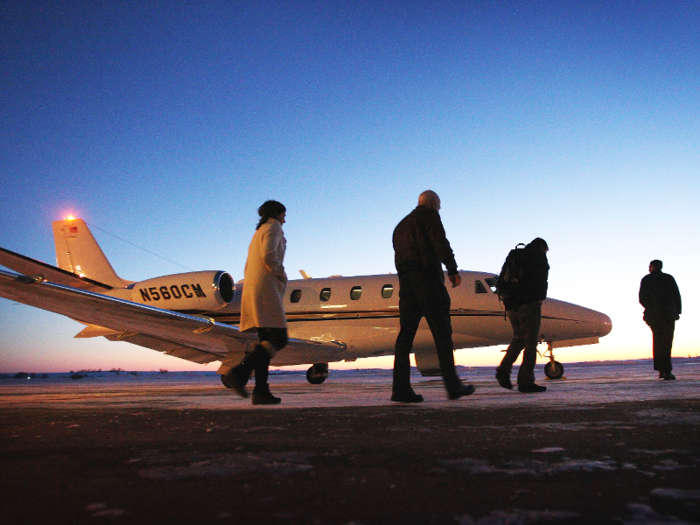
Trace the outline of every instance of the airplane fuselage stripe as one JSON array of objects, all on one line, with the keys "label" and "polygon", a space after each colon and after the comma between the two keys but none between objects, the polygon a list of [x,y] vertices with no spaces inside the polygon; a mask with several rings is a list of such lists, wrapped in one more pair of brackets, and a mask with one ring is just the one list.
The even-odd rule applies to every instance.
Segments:
[{"label": "airplane fuselage stripe", "polygon": [[[392,319],[399,319],[399,314],[397,310],[389,312],[349,312],[329,314],[317,313],[303,313],[287,314],[287,323],[308,322],[321,322],[353,320]],[[480,317],[485,318],[504,317],[503,311],[468,312],[455,310],[450,313],[450,317]],[[215,319],[219,322],[236,325],[240,324],[240,315],[216,315],[216,313],[207,313],[207,315]],[[563,321],[576,322],[580,324],[581,320],[542,315],[542,320]]]}]

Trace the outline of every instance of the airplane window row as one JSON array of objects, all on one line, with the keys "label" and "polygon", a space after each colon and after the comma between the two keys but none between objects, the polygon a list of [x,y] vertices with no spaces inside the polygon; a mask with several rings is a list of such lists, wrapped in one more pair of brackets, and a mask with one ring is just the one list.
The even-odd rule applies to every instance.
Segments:
[{"label": "airplane window row", "polygon": [[[385,284],[381,290],[381,298],[388,299],[393,296],[394,288],[392,284]],[[350,300],[359,300],[362,295],[362,286],[353,286],[350,291]],[[319,300],[322,302],[326,302],[330,301],[332,292],[331,288],[323,288],[319,294]],[[296,289],[290,293],[290,303],[300,303],[302,295],[302,290]]]},{"label": "airplane window row", "polygon": [[[475,280],[475,293],[480,294],[497,293],[496,282],[498,281],[494,278],[484,278],[486,285],[480,280]],[[381,298],[388,299],[393,296],[394,288],[392,284],[386,284],[381,289]],[[323,288],[319,294],[319,302],[329,302],[331,298],[332,292],[332,288]],[[363,291],[361,286],[355,286],[350,289],[350,300],[360,300]],[[300,303],[302,296],[302,290],[296,289],[290,293],[290,303]]]}]

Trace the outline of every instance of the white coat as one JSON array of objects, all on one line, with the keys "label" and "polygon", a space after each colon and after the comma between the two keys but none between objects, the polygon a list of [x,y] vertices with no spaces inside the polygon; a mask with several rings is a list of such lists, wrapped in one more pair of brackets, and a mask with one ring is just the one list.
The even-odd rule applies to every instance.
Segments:
[{"label": "white coat", "polygon": [[241,303],[241,313],[240,330],[245,331],[257,328],[286,328],[287,324],[284,306],[284,296],[287,284],[287,277],[283,264],[286,247],[286,242],[281,224],[278,220],[271,218],[257,229],[250,243],[244,274],[243,289]]}]

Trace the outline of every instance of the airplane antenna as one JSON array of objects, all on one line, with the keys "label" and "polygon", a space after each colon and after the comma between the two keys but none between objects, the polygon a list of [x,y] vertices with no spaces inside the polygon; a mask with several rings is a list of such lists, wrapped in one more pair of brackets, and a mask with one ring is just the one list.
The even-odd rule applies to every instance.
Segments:
[{"label": "airplane antenna", "polygon": [[90,223],[85,223],[89,226],[115,238],[132,246],[171,263],[181,267],[190,271],[196,271],[192,269],[169,259],[153,252],[145,248],[139,246],[131,242],[121,238],[117,236]]}]

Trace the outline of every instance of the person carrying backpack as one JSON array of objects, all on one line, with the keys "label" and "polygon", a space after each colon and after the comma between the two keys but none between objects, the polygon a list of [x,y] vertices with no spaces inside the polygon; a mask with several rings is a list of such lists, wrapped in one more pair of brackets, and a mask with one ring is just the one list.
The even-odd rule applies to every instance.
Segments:
[{"label": "person carrying backpack", "polygon": [[514,336],[496,372],[496,378],[500,386],[507,389],[513,389],[510,377],[513,364],[524,349],[523,356],[517,379],[518,390],[523,393],[537,393],[546,391],[546,387],[535,384],[534,369],[536,362],[541,316],[541,306],[547,295],[549,266],[547,258],[548,246],[545,240],[537,237],[522,249],[518,247],[510,252],[504,264],[499,277],[497,288],[506,309],[506,314],[513,328]]}]

